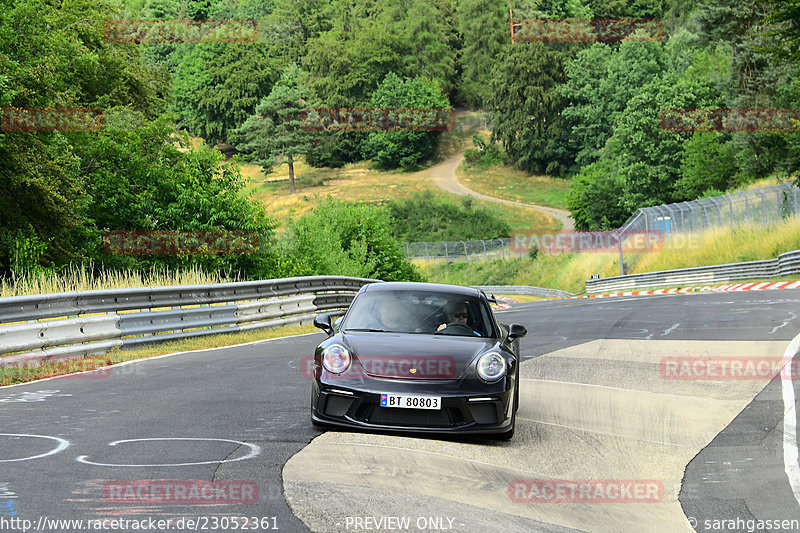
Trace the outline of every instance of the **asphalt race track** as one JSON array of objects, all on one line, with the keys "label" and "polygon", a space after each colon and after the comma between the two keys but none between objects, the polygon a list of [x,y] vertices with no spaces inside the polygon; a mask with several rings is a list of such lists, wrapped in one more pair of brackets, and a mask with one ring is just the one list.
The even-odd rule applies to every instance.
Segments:
[{"label": "asphalt race track", "polygon": [[[796,355],[800,341],[800,290],[552,301],[521,304],[497,314],[502,321],[526,324],[530,333],[522,342],[523,361],[517,433],[510,442],[474,439],[452,439],[316,430],[309,420],[310,383],[302,368],[323,333],[140,361],[93,373],[0,388],[0,531],[89,531],[100,520],[127,520],[127,531],[135,520],[171,521],[163,531],[420,531],[779,531],[800,518],[796,399],[800,394],[793,375],[774,375]],[[684,373],[686,361],[727,360],[778,362],[773,373],[710,378]]]}]

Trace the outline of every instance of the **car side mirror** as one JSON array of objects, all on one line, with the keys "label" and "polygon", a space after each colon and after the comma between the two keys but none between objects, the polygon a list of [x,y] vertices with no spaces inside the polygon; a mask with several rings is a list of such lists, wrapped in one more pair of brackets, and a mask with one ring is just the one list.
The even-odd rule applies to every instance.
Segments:
[{"label": "car side mirror", "polygon": [[331,321],[331,315],[328,313],[324,313],[315,317],[313,321],[313,325],[325,331],[328,335],[332,335],[334,333]]},{"label": "car side mirror", "polygon": [[513,323],[509,325],[508,333],[508,337],[509,341],[519,338],[525,337],[527,334],[527,329],[522,325]]}]

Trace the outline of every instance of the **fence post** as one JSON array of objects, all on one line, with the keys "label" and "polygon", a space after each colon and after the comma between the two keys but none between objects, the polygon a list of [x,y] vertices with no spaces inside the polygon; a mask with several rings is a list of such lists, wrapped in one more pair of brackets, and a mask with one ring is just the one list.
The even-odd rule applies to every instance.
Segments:
[{"label": "fence post", "polygon": [[426,259],[426,263],[428,263],[430,262],[429,258],[428,247],[428,243],[426,242],[424,242]]},{"label": "fence post", "polygon": [[466,243],[465,241],[460,241],[463,245],[464,248],[465,262],[468,263],[468,255]]},{"label": "fence post", "polygon": [[733,206],[731,197],[727,195],[728,203],[729,201],[730,221],[731,224],[733,227],[734,223]]},{"label": "fence post", "polygon": [[487,255],[486,243],[485,241],[481,239],[482,244],[483,242],[484,254],[483,253],[484,260],[487,260],[486,254]]},{"label": "fence post", "polygon": [[411,259],[410,258],[410,248],[409,250],[410,243],[406,243],[406,246],[407,258]]},{"label": "fence post", "polygon": [[767,226],[766,215],[765,197],[763,193],[758,189],[754,190],[761,196],[762,202],[762,221],[765,228]]},{"label": "fence post", "polygon": [[743,197],[745,201],[746,215],[746,221],[748,222],[750,221],[749,200],[746,194],[744,194],[741,190],[737,193]]},{"label": "fence post", "polygon": [[717,202],[714,197],[710,197],[706,199],[710,201],[713,204],[717,211],[718,215],[718,226],[721,226],[721,210],[719,204],[717,204]]},{"label": "fence post", "polygon": [[502,259],[505,260],[505,250],[504,241],[501,239],[497,239],[500,241],[502,254]]},{"label": "fence post", "polygon": [[449,257],[447,245],[447,242],[442,241],[444,245],[445,248],[446,262],[449,262]]}]

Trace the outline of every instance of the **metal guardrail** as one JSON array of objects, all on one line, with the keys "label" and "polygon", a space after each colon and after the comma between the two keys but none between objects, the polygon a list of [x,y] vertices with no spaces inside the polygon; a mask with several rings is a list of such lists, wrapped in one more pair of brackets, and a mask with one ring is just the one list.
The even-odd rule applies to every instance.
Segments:
[{"label": "metal guardrail", "polygon": [[307,324],[321,311],[345,310],[361,286],[380,280],[336,276],[325,276],[214,284],[85,291],[0,298],[0,365],[17,366],[105,353],[116,347],[128,347],[212,334]]},{"label": "metal guardrail", "polygon": [[590,280],[586,280],[586,292],[590,294],[602,293],[612,291],[625,291],[663,287],[671,285],[677,285],[701,283],[714,283],[745,279],[771,278],[786,276],[800,273],[800,249],[780,254],[776,259],[746,262],[699,267],[644,273]]},{"label": "metal guardrail", "polygon": [[573,294],[562,290],[529,286],[472,286],[482,290],[486,293],[521,295],[531,295],[545,297],[565,297],[574,296]]}]

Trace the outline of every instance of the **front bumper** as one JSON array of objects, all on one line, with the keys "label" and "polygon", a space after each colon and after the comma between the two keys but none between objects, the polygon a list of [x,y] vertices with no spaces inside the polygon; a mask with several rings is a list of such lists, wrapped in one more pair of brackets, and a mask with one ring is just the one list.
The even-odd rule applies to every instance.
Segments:
[{"label": "front bumper", "polygon": [[[315,381],[312,399],[312,418],[315,422],[337,426],[375,430],[432,433],[489,434],[504,433],[512,428],[513,389],[498,392],[466,394],[455,392],[444,393],[427,391],[421,394],[441,396],[443,406],[438,410],[391,408],[380,406],[380,392],[360,390],[346,387],[325,385]],[[385,389],[381,392],[395,392]],[[403,393],[412,393],[407,390]]]}]

